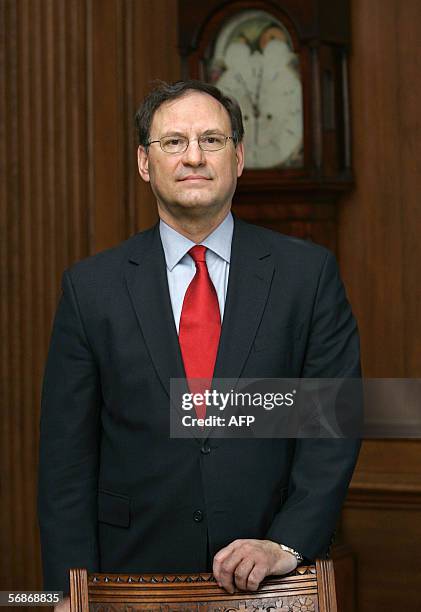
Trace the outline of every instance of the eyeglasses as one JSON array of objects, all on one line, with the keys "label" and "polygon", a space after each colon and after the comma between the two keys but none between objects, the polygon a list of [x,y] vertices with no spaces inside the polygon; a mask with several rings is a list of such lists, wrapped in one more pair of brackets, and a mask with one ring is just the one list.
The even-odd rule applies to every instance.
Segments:
[{"label": "eyeglasses", "polygon": [[184,153],[192,141],[197,140],[200,149],[204,151],[217,151],[223,149],[229,139],[234,141],[234,137],[217,134],[205,134],[196,139],[190,139],[185,136],[165,136],[160,139],[147,143],[147,146],[159,142],[161,148],[165,153],[174,154]]}]

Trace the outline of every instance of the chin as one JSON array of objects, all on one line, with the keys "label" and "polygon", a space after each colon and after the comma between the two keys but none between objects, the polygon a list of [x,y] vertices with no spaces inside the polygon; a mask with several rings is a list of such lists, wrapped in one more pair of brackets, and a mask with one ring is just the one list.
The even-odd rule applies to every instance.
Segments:
[{"label": "chin", "polygon": [[191,201],[187,202],[180,202],[174,205],[177,210],[178,216],[189,216],[192,218],[200,218],[209,217],[211,218],[215,216],[220,212],[223,207],[219,202],[217,203],[213,202],[196,200],[197,201]]},{"label": "chin", "polygon": [[202,194],[193,194],[188,198],[184,198],[175,203],[177,207],[182,207],[180,208],[192,210],[197,209],[203,210],[213,208],[219,208],[216,202],[207,198],[201,197]]}]

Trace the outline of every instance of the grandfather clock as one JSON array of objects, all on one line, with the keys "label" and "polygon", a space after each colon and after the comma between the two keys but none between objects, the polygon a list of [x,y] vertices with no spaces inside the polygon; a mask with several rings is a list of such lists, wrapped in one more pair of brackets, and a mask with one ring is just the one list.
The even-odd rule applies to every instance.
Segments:
[{"label": "grandfather clock", "polygon": [[352,187],[348,88],[349,18],[349,0],[241,0],[233,1],[211,0],[200,2],[193,0],[179,0],[179,46],[182,62],[183,78],[199,78],[215,84],[226,93],[236,98],[242,107],[245,130],[246,165],[232,208],[242,218],[282,232],[313,240],[336,250],[336,205],[341,194]]}]

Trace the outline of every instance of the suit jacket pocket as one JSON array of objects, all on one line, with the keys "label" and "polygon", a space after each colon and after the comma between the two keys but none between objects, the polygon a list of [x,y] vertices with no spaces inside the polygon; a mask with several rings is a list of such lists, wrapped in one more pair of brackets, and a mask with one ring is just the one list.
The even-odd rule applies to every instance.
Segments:
[{"label": "suit jacket pocket", "polygon": [[130,498],[123,495],[100,489],[98,492],[98,521],[121,527],[128,527],[130,523]]}]

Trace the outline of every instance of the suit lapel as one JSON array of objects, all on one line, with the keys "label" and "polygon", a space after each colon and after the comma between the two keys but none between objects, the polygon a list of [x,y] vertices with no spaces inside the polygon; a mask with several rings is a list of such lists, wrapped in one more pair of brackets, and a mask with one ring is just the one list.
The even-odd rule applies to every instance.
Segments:
[{"label": "suit lapel", "polygon": [[231,253],[230,272],[222,329],[214,376],[216,378],[238,378],[241,374],[256,334],[269,293],[274,270],[270,250],[260,239],[254,228],[235,217],[235,223]]},{"label": "suit lapel", "polygon": [[150,231],[140,235],[138,241],[129,258],[129,268],[126,275],[127,286],[140,327],[152,361],[163,386],[170,395],[170,378],[184,378],[185,374],[172,309],[168,286],[165,258],[157,224]]},{"label": "suit lapel", "polygon": [[[240,377],[249,354],[260,323],[269,294],[274,270],[270,249],[264,245],[253,227],[235,217],[235,222],[231,254],[229,279],[220,341],[214,373],[214,379],[221,378],[233,379],[226,389],[224,384],[214,383],[213,387],[227,392],[231,388],[235,388],[237,380]],[[209,426],[204,433],[205,440],[210,436],[214,428]],[[219,446],[222,442],[214,438],[211,445]]]},{"label": "suit lapel", "polygon": [[[185,381],[185,372],[174,319],[168,285],[165,257],[160,236],[158,223],[151,230],[140,235],[129,257],[129,267],[125,277],[131,300],[140,326],[145,343],[158,376],[166,392],[170,397],[170,378],[184,379],[178,390],[178,400],[182,393],[190,392]],[[203,443],[203,434],[192,433],[191,436],[198,445]],[[180,401],[176,401],[174,405],[178,412],[184,417]]]}]

